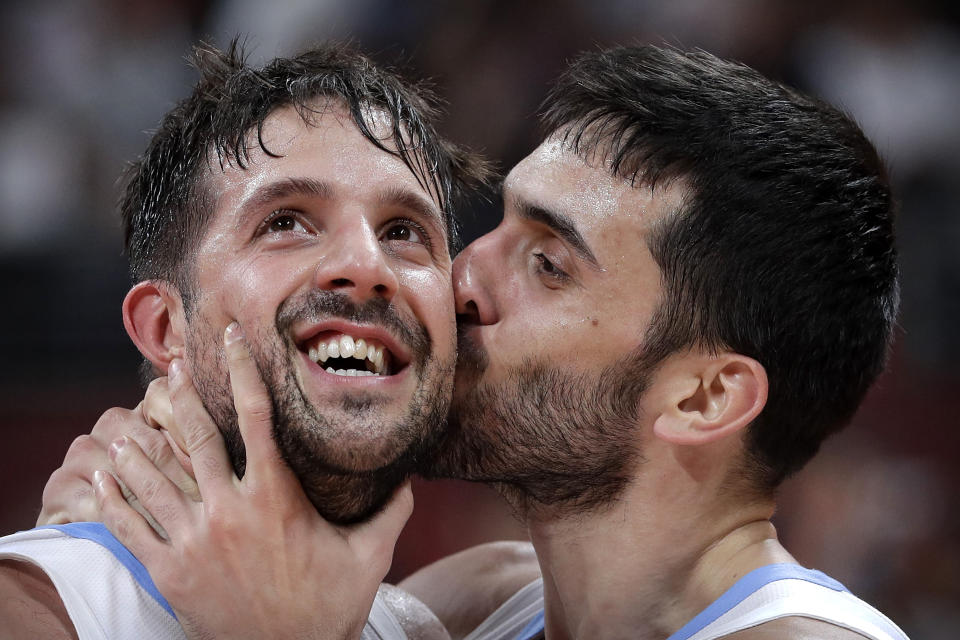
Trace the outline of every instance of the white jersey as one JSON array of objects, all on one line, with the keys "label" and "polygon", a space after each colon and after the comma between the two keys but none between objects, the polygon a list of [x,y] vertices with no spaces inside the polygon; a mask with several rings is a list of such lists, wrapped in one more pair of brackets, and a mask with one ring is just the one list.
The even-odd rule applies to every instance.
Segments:
[{"label": "white jersey", "polygon": [[[144,566],[99,523],[86,522],[36,528],[0,538],[0,559],[13,559],[31,562],[45,571],[58,591],[81,640],[100,640],[130,638],[177,640],[186,638],[172,609],[155,586]],[[378,595],[374,601],[370,616],[361,636],[362,640],[408,640],[396,619]]]},{"label": "white jersey", "polygon": [[[720,597],[671,636],[667,640],[714,640],[782,617],[797,616],[812,618],[854,631],[872,640],[908,640],[907,636],[887,617],[849,592],[843,585],[822,573],[791,564],[776,564],[760,568],[745,575]],[[513,596],[468,636],[466,640],[531,640],[542,636],[544,628],[543,589],[542,579],[530,584]]]},{"label": "white jersey", "polygon": [[542,630],[544,604],[543,597],[543,578],[538,579],[522,588],[489,616],[473,631],[464,638],[464,640],[514,640],[521,637],[521,633],[530,626],[532,622],[538,621]]}]

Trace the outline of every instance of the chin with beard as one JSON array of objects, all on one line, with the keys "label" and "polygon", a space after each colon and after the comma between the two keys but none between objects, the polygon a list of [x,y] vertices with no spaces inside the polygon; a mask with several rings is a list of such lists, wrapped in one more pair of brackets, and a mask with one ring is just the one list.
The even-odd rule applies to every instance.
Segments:
[{"label": "chin with beard", "polygon": [[640,354],[633,354],[593,374],[554,367],[539,359],[528,359],[494,383],[484,383],[481,376],[488,366],[487,354],[461,333],[454,402],[435,465],[424,473],[429,477],[452,477],[489,483],[503,495],[522,519],[542,512],[560,516],[603,508],[615,502],[628,482],[635,465],[643,463],[637,426],[640,400],[653,371]]},{"label": "chin with beard", "polygon": [[[432,355],[430,337],[420,323],[404,321],[387,301],[372,301],[360,307],[341,294],[314,290],[308,294],[285,301],[278,310],[274,333],[261,330],[247,339],[254,359],[273,405],[273,435],[283,459],[296,474],[307,496],[324,519],[336,524],[350,524],[366,520],[382,508],[397,487],[414,472],[431,463],[443,431],[451,393],[454,367],[453,358],[443,363]],[[412,351],[414,372],[420,383],[403,416],[394,419],[391,429],[384,429],[379,397],[372,393],[357,394],[344,398],[339,411],[350,416],[354,429],[373,424],[385,434],[379,447],[384,463],[373,469],[358,470],[350,461],[362,459],[365,453],[352,448],[348,430],[308,401],[299,385],[292,362],[298,352],[288,329],[297,321],[317,322],[332,317],[344,318],[352,322],[377,324],[393,331]],[[190,334],[187,347],[193,366],[193,381],[207,411],[219,427],[237,475],[242,478],[245,468],[245,449],[240,433],[224,355],[215,329],[197,313],[187,313]]]}]

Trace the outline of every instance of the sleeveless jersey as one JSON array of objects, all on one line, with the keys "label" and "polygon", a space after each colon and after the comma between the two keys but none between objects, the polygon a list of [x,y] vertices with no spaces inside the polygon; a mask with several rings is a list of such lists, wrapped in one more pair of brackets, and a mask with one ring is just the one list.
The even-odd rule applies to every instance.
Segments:
[{"label": "sleeveless jersey", "polygon": [[[121,638],[148,638],[160,640],[180,640],[186,638],[172,609],[155,586],[144,566],[112,536],[103,524],[87,522],[48,526],[20,532],[0,538],[0,558],[27,561],[40,567],[50,578],[60,595],[81,640],[103,640]],[[395,617],[377,594],[361,640],[408,640]]]},{"label": "sleeveless jersey", "polygon": [[[907,636],[887,617],[849,592],[843,585],[822,573],[791,564],[774,564],[754,570],[739,580],[720,597],[671,636],[667,640],[714,640],[782,617],[799,616],[821,620],[859,633],[872,640],[908,640]],[[531,640],[542,636],[544,629],[543,591],[541,579],[527,586],[508,600],[473,632],[467,640]]]}]

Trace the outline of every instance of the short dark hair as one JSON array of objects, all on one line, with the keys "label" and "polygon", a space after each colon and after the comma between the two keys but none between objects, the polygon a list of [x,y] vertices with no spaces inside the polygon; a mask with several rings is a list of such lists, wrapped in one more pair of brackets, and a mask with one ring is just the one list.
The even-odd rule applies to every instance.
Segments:
[{"label": "short dark hair", "polygon": [[[333,98],[343,102],[361,133],[375,146],[402,159],[423,187],[435,197],[445,214],[451,252],[459,246],[458,227],[454,211],[471,187],[483,185],[489,175],[484,161],[439,136],[433,123],[439,111],[436,100],[425,87],[406,81],[394,72],[375,66],[371,60],[347,45],[337,43],[318,46],[291,58],[277,58],[262,68],[249,67],[241,45],[236,38],[224,52],[205,42],[194,48],[192,61],[201,75],[191,94],[166,114],[143,155],[129,169],[120,207],[133,282],[156,278],[174,283],[187,298],[191,289],[189,265],[213,208],[205,194],[201,171],[215,154],[222,167],[225,160],[244,168],[250,157],[246,137],[255,131],[261,149],[271,156],[260,135],[265,119],[278,108],[293,105],[308,124],[318,112],[312,102],[319,98]],[[372,110],[388,114],[392,127],[392,149],[371,128]]]},{"label": "short dark hair", "polygon": [[882,159],[852,119],[836,108],[769,79],[743,65],[702,52],[647,46],[619,48],[582,55],[563,74],[545,102],[544,125],[583,156],[600,154],[614,175],[649,187],[672,182],[682,187],[685,196],[677,211],[663,219],[646,241],[660,269],[665,293],[645,338],[654,362],[687,347],[733,351],[754,358],[765,367],[770,384],[767,405],[749,428],[749,473],[763,491],[771,491],[815,454],[824,439],[847,424],[887,360],[899,299],[897,254],[894,243],[894,204]]}]

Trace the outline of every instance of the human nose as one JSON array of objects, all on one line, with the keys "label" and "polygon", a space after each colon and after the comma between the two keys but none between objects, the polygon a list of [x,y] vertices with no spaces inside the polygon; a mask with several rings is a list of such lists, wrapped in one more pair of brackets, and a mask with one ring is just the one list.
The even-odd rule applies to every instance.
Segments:
[{"label": "human nose", "polygon": [[495,240],[492,232],[469,244],[455,259],[452,272],[453,278],[456,312],[461,317],[470,322],[483,325],[494,324],[498,319],[497,308],[489,286],[493,282],[491,268],[498,263],[494,262]]},{"label": "human nose", "polygon": [[379,297],[391,300],[399,288],[399,280],[388,261],[375,230],[364,222],[359,224],[346,226],[330,238],[332,248],[317,265],[316,283],[319,288],[347,294],[357,302]]}]

